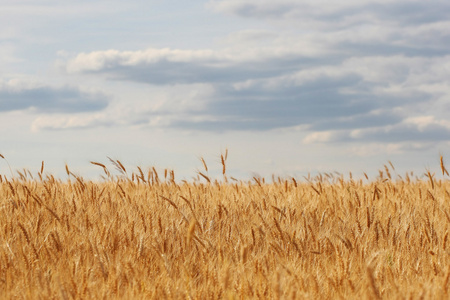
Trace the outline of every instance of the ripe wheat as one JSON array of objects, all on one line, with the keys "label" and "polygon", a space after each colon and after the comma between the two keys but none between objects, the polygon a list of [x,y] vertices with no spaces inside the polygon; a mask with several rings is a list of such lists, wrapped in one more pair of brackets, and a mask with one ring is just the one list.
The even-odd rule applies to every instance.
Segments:
[{"label": "ripe wheat", "polygon": [[[121,176],[114,176],[103,163],[91,162],[103,170],[106,176],[102,182],[94,182],[75,175],[66,167],[69,180],[62,181],[44,173],[43,162],[37,179],[33,179],[30,172],[20,172],[19,178],[0,175],[0,299],[83,299],[96,298],[116,299],[204,299],[241,298],[279,299],[386,299],[409,298],[449,299],[450,247],[448,240],[450,228],[450,183],[444,179],[438,179],[428,170],[425,179],[394,179],[395,171],[391,163],[380,171],[380,176],[372,181],[348,179],[338,175],[326,174],[305,180],[274,178],[273,183],[267,183],[264,178],[255,178],[251,181],[228,181],[225,172],[226,153],[221,159],[224,180],[218,181],[209,176],[206,164],[202,158],[205,173],[199,172],[198,181],[176,183],[173,171],[166,170],[163,181],[153,167],[146,174],[140,166],[133,173],[117,160],[110,160]],[[441,168],[443,176],[448,175],[441,157]]]}]

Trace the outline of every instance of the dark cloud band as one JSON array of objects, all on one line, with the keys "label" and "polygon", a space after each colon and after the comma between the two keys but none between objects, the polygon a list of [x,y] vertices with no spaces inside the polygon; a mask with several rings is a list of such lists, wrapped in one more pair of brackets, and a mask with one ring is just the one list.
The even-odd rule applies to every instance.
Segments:
[{"label": "dark cloud band", "polygon": [[105,95],[97,94],[90,94],[79,90],[75,88],[66,87],[62,88],[40,87],[29,88],[29,87],[23,88],[6,88],[0,89],[0,111],[8,111],[30,109],[35,109],[40,112],[51,113],[61,112],[66,113],[96,111],[101,110],[107,107],[108,103],[108,99]]}]

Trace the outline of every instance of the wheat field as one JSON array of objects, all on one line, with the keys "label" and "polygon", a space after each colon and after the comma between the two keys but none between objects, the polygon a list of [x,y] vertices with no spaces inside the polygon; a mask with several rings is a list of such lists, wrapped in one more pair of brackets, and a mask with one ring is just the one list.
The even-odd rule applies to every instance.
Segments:
[{"label": "wheat field", "polygon": [[207,165],[199,172],[197,180],[177,182],[173,170],[158,173],[154,168],[129,170],[118,160],[110,160],[119,173],[115,176],[103,163],[93,162],[105,176],[101,181],[86,180],[67,169],[68,180],[61,180],[44,173],[44,163],[36,176],[26,170],[0,176],[0,299],[448,299],[450,284],[450,185],[443,161],[437,175],[428,171],[418,178],[411,174],[395,177],[393,164],[385,165],[377,178],[347,179],[338,174],[324,174],[302,179],[285,178],[237,180],[227,176],[225,164],[226,156],[222,156],[223,180],[209,178]]}]

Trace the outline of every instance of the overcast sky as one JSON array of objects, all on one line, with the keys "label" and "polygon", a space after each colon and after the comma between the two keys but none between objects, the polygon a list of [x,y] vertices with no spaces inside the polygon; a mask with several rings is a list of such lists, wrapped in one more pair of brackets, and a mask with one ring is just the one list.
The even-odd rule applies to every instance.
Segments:
[{"label": "overcast sky", "polygon": [[[426,169],[439,170],[439,154],[450,157],[450,1],[380,0],[314,0],[218,0],[214,1],[132,0],[127,1],[107,0],[58,1],[54,0],[2,0],[0,6],[0,150],[14,169],[27,168],[36,173],[44,159],[48,173],[63,176],[65,162],[74,172],[97,179],[102,172],[88,161],[108,162],[107,156],[120,160],[131,169],[137,166],[175,169],[177,179],[191,179],[202,166],[199,157],[205,157],[212,175],[220,169],[220,154],[229,149],[228,174],[246,180],[255,175],[303,176],[309,172],[351,172],[360,176],[365,172],[374,174],[391,160],[400,176],[409,170],[421,175]],[[9,175],[8,165],[0,160],[0,174]]]}]

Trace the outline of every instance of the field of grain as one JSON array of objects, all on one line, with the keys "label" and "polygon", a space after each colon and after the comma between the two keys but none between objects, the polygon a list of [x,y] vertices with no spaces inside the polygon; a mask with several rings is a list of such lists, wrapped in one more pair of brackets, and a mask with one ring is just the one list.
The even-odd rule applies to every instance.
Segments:
[{"label": "field of grain", "polygon": [[385,165],[377,178],[346,179],[336,174],[324,174],[311,178],[254,178],[248,181],[237,181],[227,176],[222,155],[224,177],[220,181],[208,177],[206,162],[196,181],[176,182],[174,171],[167,170],[158,174],[155,169],[126,169],[121,162],[112,160],[112,165],[121,172],[111,176],[112,170],[100,163],[93,162],[106,177],[102,182],[88,181],[66,169],[69,179],[62,181],[44,173],[44,164],[37,175],[25,170],[13,174],[3,171],[0,186],[0,299],[321,299],[448,299],[450,295],[450,185],[443,161],[436,175],[427,171],[417,178],[411,174],[395,177],[392,164]]}]

